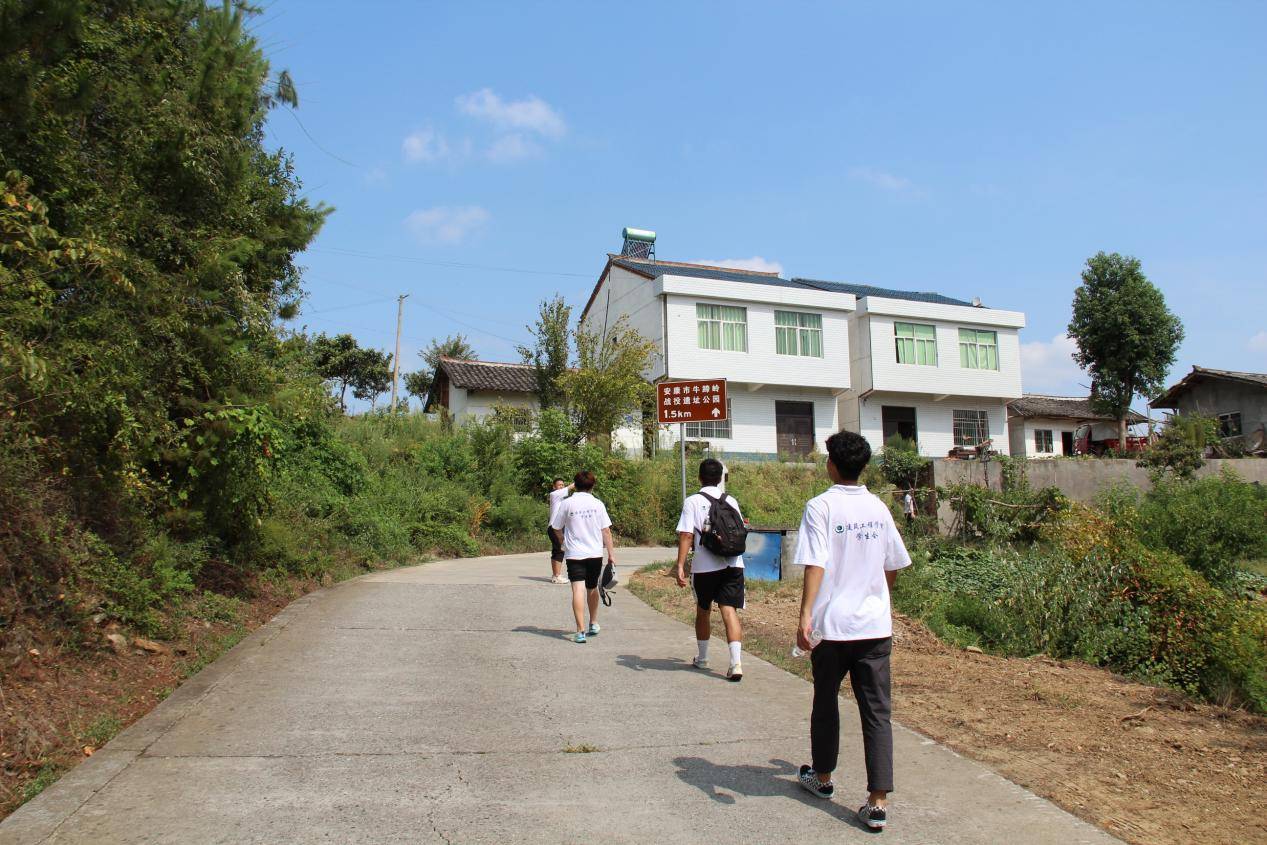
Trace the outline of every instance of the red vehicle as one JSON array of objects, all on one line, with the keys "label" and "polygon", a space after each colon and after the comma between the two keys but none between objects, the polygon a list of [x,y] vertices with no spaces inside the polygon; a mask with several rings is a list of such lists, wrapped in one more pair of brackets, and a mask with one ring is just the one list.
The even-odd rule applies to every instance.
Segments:
[{"label": "red vehicle", "polygon": [[[1123,451],[1119,448],[1119,440],[1117,436],[1099,439],[1092,439],[1094,424],[1083,424],[1076,429],[1074,439],[1074,454],[1079,455],[1087,454],[1097,456],[1102,456],[1108,453]],[[1125,452],[1130,453],[1143,452],[1148,448],[1149,440],[1148,436],[1127,436]]]}]

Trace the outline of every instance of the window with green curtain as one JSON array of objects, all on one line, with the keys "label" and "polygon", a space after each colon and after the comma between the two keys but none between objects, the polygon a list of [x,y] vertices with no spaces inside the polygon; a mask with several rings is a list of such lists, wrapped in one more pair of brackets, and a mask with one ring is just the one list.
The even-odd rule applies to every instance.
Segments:
[{"label": "window with green curtain", "polygon": [[721,306],[701,303],[697,303],[698,346],[702,349],[721,349]]},{"label": "window with green curtain", "polygon": [[959,328],[959,339],[961,366],[965,368],[999,370],[997,335],[996,331]]},{"label": "window with green curtain", "polygon": [[935,326],[897,322],[894,324],[897,361],[902,364],[937,365],[936,333]]},{"label": "window with green curtain", "polygon": [[781,354],[814,357],[823,357],[822,318],[820,314],[781,311],[775,310],[776,341],[776,353]]}]

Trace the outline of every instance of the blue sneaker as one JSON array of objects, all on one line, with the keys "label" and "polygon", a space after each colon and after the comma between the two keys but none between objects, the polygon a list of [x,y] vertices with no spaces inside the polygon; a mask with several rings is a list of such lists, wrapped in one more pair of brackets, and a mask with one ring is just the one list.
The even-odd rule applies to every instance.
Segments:
[{"label": "blue sneaker", "polygon": [[598,624],[592,622],[586,632],[588,636],[595,636],[599,634],[601,629]]},{"label": "blue sneaker", "polygon": [[573,642],[580,644],[584,644],[587,640],[585,632],[577,632],[573,637]]}]

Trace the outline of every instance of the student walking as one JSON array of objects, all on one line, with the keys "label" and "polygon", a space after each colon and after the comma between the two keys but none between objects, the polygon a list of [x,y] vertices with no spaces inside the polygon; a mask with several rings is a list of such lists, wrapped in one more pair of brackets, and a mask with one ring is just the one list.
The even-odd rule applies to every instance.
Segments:
[{"label": "student walking", "polygon": [[553,483],[553,489],[548,495],[549,515],[547,526],[547,533],[551,543],[551,549],[550,560],[552,573],[551,582],[558,584],[568,583],[562,574],[564,557],[561,532],[554,530],[552,524],[560,506],[575,485],[568,485],[562,478],[554,478]]},{"label": "student walking", "polygon": [[724,492],[725,470],[720,461],[710,458],[701,462],[699,468],[700,491],[685,499],[677,527],[678,543],[676,578],[679,586],[686,587],[685,565],[688,553],[694,548],[691,571],[691,580],[697,603],[695,625],[698,653],[692,662],[696,668],[705,670],[709,668],[708,654],[711,631],[711,607],[716,602],[721,613],[729,649],[729,667],[725,676],[731,681],[740,682],[743,675],[741,660],[742,632],[738,612],[745,604],[744,564],[742,554],[725,554],[725,544],[716,542],[717,529],[731,528],[729,534],[740,534],[740,545],[746,535],[738,502]]},{"label": "student walking", "polygon": [[[604,503],[591,494],[596,481],[594,474],[588,470],[576,473],[574,481],[575,493],[561,502],[549,526],[554,530],[562,532],[568,580],[572,587],[572,607],[576,624],[576,633],[572,640],[577,643],[585,643],[588,636],[596,636],[600,631],[597,616],[599,601],[599,581],[603,567],[603,554],[605,549],[608,561],[615,565],[611,529],[612,524]],[[587,602],[590,622],[587,629],[584,623]]]},{"label": "student walking", "polygon": [[823,799],[834,795],[832,775],[837,765],[839,749],[839,687],[848,674],[861,718],[868,796],[857,817],[870,829],[883,829],[887,822],[887,796],[893,789],[890,666],[892,635],[890,592],[898,571],[912,563],[887,505],[857,482],[872,453],[866,440],[857,433],[842,431],[827,439],[827,472],[835,486],[807,503],[800,528],[795,561],[806,568],[796,644],[811,653],[814,683],[811,729],[812,765],[801,766],[798,779],[807,790]]}]

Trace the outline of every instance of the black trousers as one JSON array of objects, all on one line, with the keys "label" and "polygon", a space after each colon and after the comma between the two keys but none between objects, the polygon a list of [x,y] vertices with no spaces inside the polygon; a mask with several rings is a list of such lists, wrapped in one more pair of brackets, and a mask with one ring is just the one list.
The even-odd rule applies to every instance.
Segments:
[{"label": "black trousers", "polygon": [[890,674],[891,638],[850,641],[821,641],[811,653],[814,682],[814,695],[811,719],[812,766],[816,772],[831,773],[837,768],[840,736],[839,693],[844,677],[848,673],[860,715],[869,792],[893,792],[893,745],[891,719]]}]

